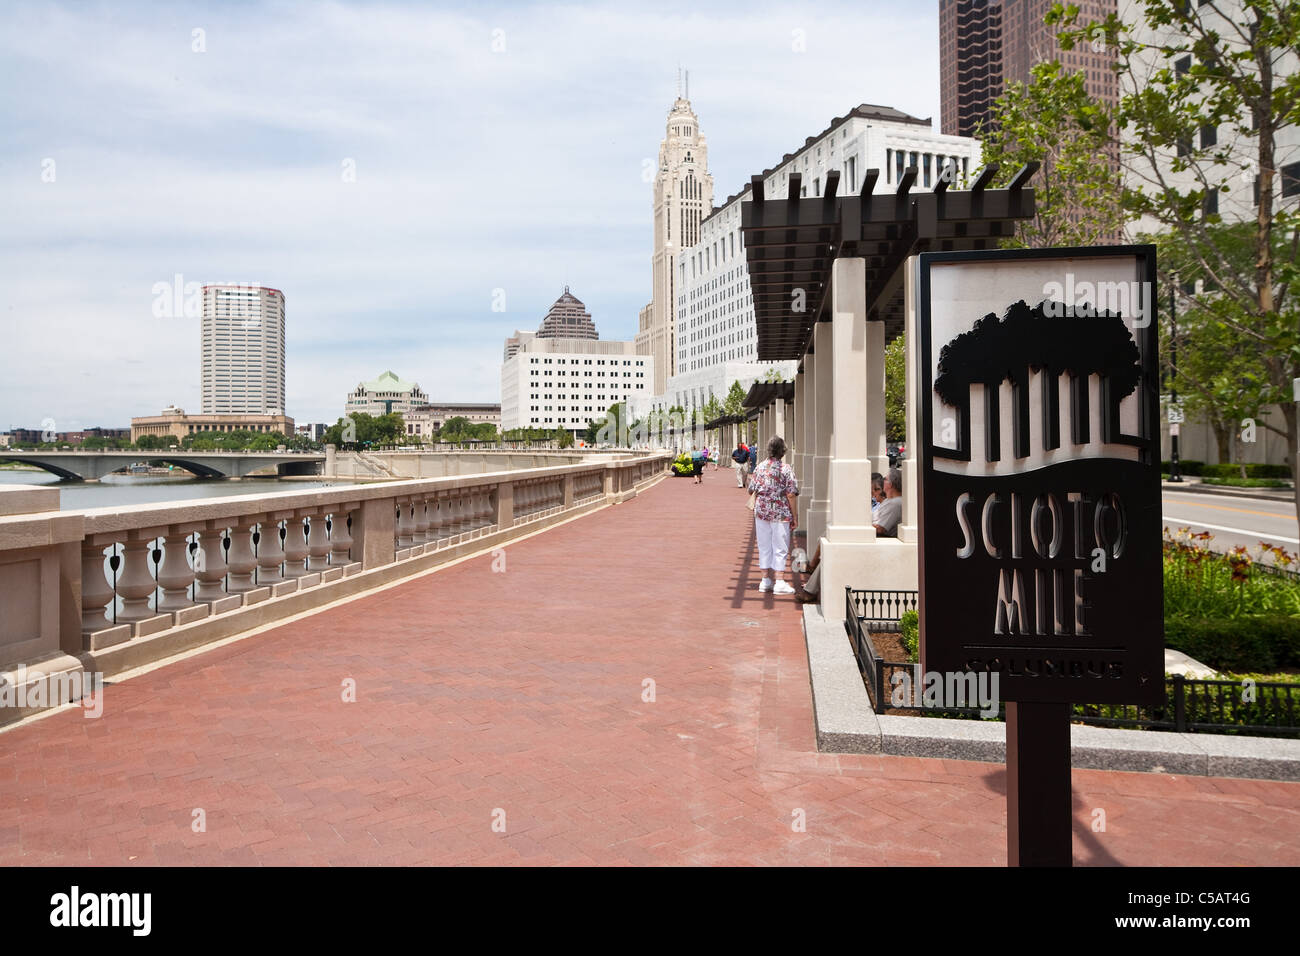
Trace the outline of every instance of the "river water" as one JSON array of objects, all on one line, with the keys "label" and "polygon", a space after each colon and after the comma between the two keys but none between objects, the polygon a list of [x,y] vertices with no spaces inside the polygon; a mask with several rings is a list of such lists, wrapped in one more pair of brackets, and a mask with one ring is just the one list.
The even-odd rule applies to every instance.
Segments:
[{"label": "river water", "polygon": [[252,478],[239,480],[199,479],[187,473],[172,477],[167,476],[112,474],[96,482],[67,481],[45,471],[33,471],[0,469],[0,484],[18,484],[57,488],[60,492],[60,510],[79,510],[120,505],[137,505],[191,499],[258,494],[280,491],[302,491],[317,488],[349,486],[356,482],[333,482],[326,480],[280,480],[273,478]]}]

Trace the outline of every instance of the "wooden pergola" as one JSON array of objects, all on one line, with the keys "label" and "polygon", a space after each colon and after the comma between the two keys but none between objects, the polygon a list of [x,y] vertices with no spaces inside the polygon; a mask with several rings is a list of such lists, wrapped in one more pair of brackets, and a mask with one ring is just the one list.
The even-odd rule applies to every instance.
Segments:
[{"label": "wooden pergola", "polygon": [[827,319],[832,262],[842,258],[863,258],[868,321],[885,321],[887,341],[903,332],[904,310],[900,269],[909,257],[921,252],[996,248],[999,242],[1013,235],[1016,222],[1032,217],[1035,206],[1034,190],[1024,188],[1039,167],[1035,162],[1020,169],[1005,189],[986,188],[999,169],[995,163],[982,169],[968,190],[952,190],[942,177],[931,191],[913,193],[918,168],[908,167],[893,193],[875,193],[880,170],[867,169],[859,194],[839,196],[840,172],[827,173],[824,196],[800,198],[801,175],[791,173],[785,198],[765,197],[762,177],[751,177],[751,201],[742,204],[742,233],[757,324],[757,354],[760,361],[800,360],[811,346],[813,324]]},{"label": "wooden pergola", "polygon": [[[783,434],[800,485],[799,524],[806,529],[808,554],[821,547],[823,608],[843,607],[844,586],[913,589],[917,586],[915,479],[910,462],[903,462],[903,518],[896,537],[877,539],[869,506],[870,474],[886,471],[884,351],[887,342],[906,331],[919,290],[915,286],[915,256],[927,252],[992,249],[1014,234],[1016,224],[1035,215],[1035,193],[1028,185],[1039,166],[1033,162],[1020,169],[1005,188],[989,189],[999,167],[985,166],[966,189],[956,191],[942,175],[932,190],[914,191],[918,168],[908,167],[892,192],[877,193],[881,171],[869,168],[857,194],[839,195],[840,174],[827,173],[824,196],[801,197],[802,176],[791,173],[785,197],[766,197],[762,176],[751,179],[751,199],[742,205],[741,228],[756,319],[758,360],[799,362],[794,383],[757,383],[746,398],[746,407],[761,408],[760,435]],[[908,335],[908,382],[917,382],[912,338]],[[918,447],[910,414],[908,446]]]}]

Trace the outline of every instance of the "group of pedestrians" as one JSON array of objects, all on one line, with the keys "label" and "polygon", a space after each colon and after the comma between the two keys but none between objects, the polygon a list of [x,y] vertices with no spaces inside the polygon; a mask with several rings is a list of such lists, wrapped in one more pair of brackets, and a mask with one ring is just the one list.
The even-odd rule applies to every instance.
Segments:
[{"label": "group of pedestrians", "polygon": [[757,450],[748,446],[741,441],[731,455],[736,475],[737,487],[746,489],[748,476],[752,474],[757,465]]},{"label": "group of pedestrians", "polygon": [[[739,487],[746,487],[744,479],[748,475],[749,504],[755,515],[755,534],[759,549],[760,591],[778,594],[794,594],[798,602],[807,603],[817,600],[820,583],[820,552],[816,553],[808,568],[810,575],[802,588],[795,588],[783,578],[792,535],[797,526],[797,509],[798,483],[790,465],[784,461],[787,446],[779,435],[769,440],[764,461],[758,464],[756,449],[739,444],[732,454]],[[891,468],[886,475],[872,474],[871,501],[872,523],[878,537],[896,537],[902,511],[902,478],[898,468]]]}]

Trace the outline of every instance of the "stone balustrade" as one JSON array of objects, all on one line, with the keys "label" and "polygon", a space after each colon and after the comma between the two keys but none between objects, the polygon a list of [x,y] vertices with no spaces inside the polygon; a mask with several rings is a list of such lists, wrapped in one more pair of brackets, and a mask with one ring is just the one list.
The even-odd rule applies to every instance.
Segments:
[{"label": "stone balustrade", "polygon": [[[0,594],[0,681],[17,665],[51,671],[85,668],[110,676],[420,572],[579,513],[623,501],[666,474],[670,455],[655,454],[524,470],[185,501],[61,512],[56,489],[0,485]],[[0,724],[23,715],[0,710]]]}]

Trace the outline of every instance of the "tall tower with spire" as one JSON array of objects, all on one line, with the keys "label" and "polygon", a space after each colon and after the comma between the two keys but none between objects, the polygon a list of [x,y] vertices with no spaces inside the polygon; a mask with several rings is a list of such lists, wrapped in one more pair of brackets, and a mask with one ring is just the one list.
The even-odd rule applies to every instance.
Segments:
[{"label": "tall tower with spire", "polygon": [[677,260],[680,252],[698,242],[700,222],[713,210],[713,180],[708,171],[706,138],[701,135],[699,121],[689,102],[689,78],[684,96],[679,75],[678,95],[668,114],[665,136],[659,148],[658,165],[653,187],[654,239],[652,258],[652,300],[641,312],[636,343],[637,352],[654,356],[654,393],[657,397],[665,392],[667,379],[676,373]]}]

